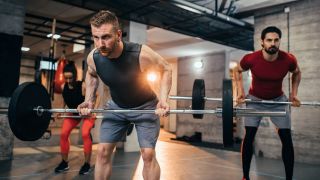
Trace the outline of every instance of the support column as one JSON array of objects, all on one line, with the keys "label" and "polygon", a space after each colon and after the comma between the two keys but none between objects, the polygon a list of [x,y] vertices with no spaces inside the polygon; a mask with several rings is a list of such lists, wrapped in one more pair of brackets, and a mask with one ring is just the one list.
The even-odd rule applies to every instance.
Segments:
[{"label": "support column", "polygon": [[[14,90],[19,84],[20,67],[21,55],[21,51],[23,36],[24,27],[25,7],[25,0],[16,1],[0,0],[0,65],[0,107],[9,107],[9,100]],[[0,160],[8,160],[12,159],[13,153],[13,143],[14,137],[10,128],[7,116],[0,115]]]}]

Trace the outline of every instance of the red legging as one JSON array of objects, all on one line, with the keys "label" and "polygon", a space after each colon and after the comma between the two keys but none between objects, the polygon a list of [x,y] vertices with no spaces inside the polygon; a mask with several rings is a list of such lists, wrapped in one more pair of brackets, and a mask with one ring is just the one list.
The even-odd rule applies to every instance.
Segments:
[{"label": "red legging", "polygon": [[[65,118],[63,122],[61,135],[60,138],[60,149],[62,154],[67,154],[69,153],[70,145],[69,136],[73,128],[75,128],[80,122],[81,121],[76,119],[70,118]],[[90,132],[94,125],[95,118],[85,118],[81,120],[83,120],[82,129],[82,136],[84,147],[84,153],[91,153],[92,149],[92,140],[90,136]]]}]

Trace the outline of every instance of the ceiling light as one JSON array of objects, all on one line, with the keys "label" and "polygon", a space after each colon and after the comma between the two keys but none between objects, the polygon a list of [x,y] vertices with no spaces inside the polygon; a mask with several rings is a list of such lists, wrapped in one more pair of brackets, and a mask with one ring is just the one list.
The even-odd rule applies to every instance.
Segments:
[{"label": "ceiling light", "polygon": [[31,50],[30,49],[29,47],[28,47],[21,47],[21,50],[26,52]]},{"label": "ceiling light", "polygon": [[202,12],[196,9],[183,5],[179,4],[174,4],[177,6],[188,11],[190,11],[198,14],[202,14]]},{"label": "ceiling light", "polygon": [[[58,34],[54,34],[53,37],[54,39],[58,39],[62,36]],[[47,35],[48,38],[52,37],[52,33],[51,33]]]}]

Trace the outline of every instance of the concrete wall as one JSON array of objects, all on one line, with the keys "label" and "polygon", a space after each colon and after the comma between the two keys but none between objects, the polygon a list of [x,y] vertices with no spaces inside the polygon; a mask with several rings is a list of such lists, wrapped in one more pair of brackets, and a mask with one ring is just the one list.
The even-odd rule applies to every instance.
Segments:
[{"label": "concrete wall", "polygon": [[[302,80],[300,84],[298,97],[302,100],[307,101],[320,100],[320,95],[319,91],[320,87],[319,74],[320,65],[319,61],[320,53],[320,1],[314,0],[306,0],[293,3],[286,7],[290,7],[289,20],[289,26],[287,24],[287,14],[283,13],[284,6],[270,8],[255,14],[255,48],[260,50],[260,44],[259,40],[261,31],[264,27],[272,25],[278,26],[283,31],[283,37],[281,41],[281,50],[288,50],[296,56],[302,72]],[[309,163],[320,164],[320,120],[320,108],[304,107],[292,108],[292,122],[293,138],[295,150],[295,160],[299,162],[305,162]],[[255,145],[256,154],[262,154],[266,157],[277,158],[281,159],[281,144],[273,124],[268,121],[264,121],[257,134]],[[284,90],[288,95],[288,80],[284,80]],[[288,46],[288,27],[289,27],[289,49]]]},{"label": "concrete wall", "polygon": [[[180,96],[192,96],[192,91],[193,83],[195,79],[204,79],[206,84],[206,96],[211,97],[222,97],[222,80],[225,75],[225,52],[220,52],[222,53],[209,54],[193,57],[187,57],[179,58],[178,62],[177,95]],[[219,118],[214,115],[204,115],[204,119],[193,119],[192,115],[177,114],[177,129],[176,133],[177,137],[186,136],[190,136],[194,134],[194,132],[202,132],[202,141],[211,142],[222,143],[222,123],[221,118]],[[189,108],[191,104],[191,101],[177,101],[177,109],[182,109]],[[206,103],[206,108],[216,108],[220,103],[210,101]],[[204,65],[202,69],[194,69],[194,62],[202,60]]]}]

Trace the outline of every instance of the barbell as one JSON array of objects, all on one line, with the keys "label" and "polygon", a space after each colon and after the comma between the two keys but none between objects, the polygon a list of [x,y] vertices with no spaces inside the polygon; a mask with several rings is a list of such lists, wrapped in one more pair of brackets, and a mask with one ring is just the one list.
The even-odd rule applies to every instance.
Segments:
[{"label": "barbell", "polygon": [[[25,82],[18,86],[13,93],[7,111],[10,127],[14,135],[19,139],[25,141],[33,141],[41,138],[46,131],[49,125],[51,119],[52,113],[78,113],[77,109],[52,109],[50,97],[45,87],[37,83],[31,82]],[[169,113],[174,114],[174,113],[181,114],[193,114],[194,118],[202,118],[204,114],[211,114],[222,115],[223,121],[223,142],[225,146],[229,146],[233,145],[233,116],[286,116],[286,111],[258,111],[253,109],[233,108],[232,89],[232,84],[231,80],[223,80],[223,91],[222,108],[210,109],[204,109],[205,86],[204,81],[199,79],[194,81],[193,90],[192,109],[182,109],[170,110]],[[124,109],[92,109],[91,113],[155,113],[155,109],[144,109],[140,110]],[[70,116],[68,117],[83,118],[83,116]],[[7,112],[3,108],[1,112]],[[103,118],[103,116],[96,116],[99,118]],[[64,118],[69,116],[60,116]]]}]

